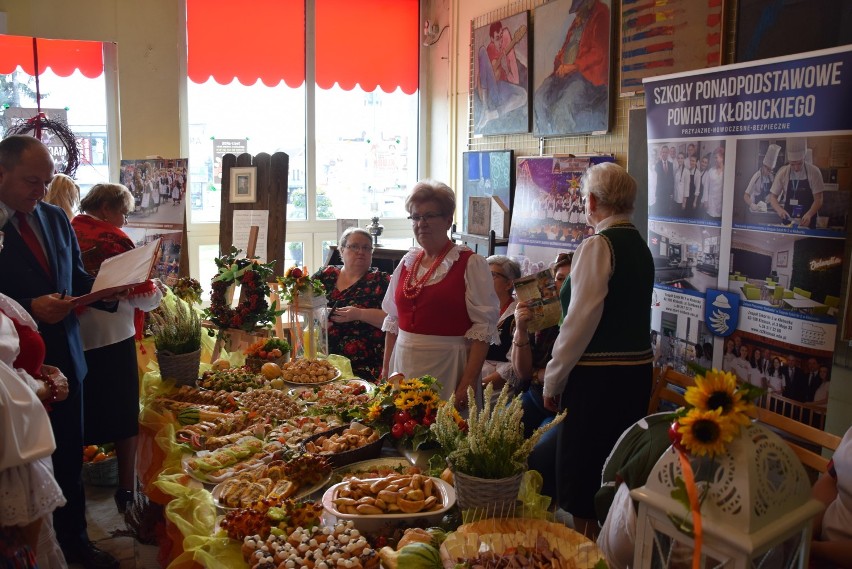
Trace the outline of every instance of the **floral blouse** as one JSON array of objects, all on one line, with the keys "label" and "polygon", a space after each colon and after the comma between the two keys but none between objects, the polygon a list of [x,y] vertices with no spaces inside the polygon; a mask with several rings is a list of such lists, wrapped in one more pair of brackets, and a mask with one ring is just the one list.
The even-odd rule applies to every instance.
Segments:
[{"label": "floral blouse", "polygon": [[[385,333],[381,329],[361,321],[329,324],[328,331],[329,352],[349,357],[355,375],[366,380],[376,381],[380,375],[383,361]],[[343,291],[336,289],[336,283],[341,271],[341,266],[326,266],[313,276],[319,279],[326,288],[329,308],[348,306],[360,308],[380,309],[390,281],[390,275],[372,268],[358,281]]]}]

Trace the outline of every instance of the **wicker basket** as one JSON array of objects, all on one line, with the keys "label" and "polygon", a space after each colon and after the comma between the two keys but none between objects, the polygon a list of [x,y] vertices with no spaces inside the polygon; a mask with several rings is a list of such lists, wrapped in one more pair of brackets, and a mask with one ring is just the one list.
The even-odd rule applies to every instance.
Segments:
[{"label": "wicker basket", "polygon": [[160,370],[161,378],[165,380],[173,380],[178,385],[187,385],[194,386],[199,376],[200,357],[201,351],[200,349],[190,353],[175,355],[168,352],[156,352],[157,359]]},{"label": "wicker basket", "polygon": [[524,473],[522,472],[511,477],[499,479],[488,479],[471,476],[457,471],[451,468],[458,506],[463,510],[471,509],[482,510],[492,513],[508,513],[513,512],[517,504],[518,494]]},{"label": "wicker basket", "polygon": [[95,486],[118,486],[118,463],[117,458],[113,456],[99,462],[87,462],[83,464],[82,477],[84,484]]},{"label": "wicker basket", "polygon": [[[385,437],[383,434],[378,440],[358,448],[351,450],[333,454],[322,454],[333,468],[337,468],[357,462],[365,460],[374,459],[380,456]],[[310,441],[313,441],[323,436],[327,437],[332,435],[341,433],[351,426],[347,424],[336,428],[313,435],[305,440],[302,445],[303,449],[305,444]]]}]

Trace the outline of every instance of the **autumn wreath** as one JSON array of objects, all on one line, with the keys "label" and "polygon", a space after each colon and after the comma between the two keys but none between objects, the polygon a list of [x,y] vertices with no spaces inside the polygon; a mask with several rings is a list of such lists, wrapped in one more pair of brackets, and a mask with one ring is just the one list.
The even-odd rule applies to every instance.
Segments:
[{"label": "autumn wreath", "polygon": [[[248,258],[237,258],[242,250],[232,247],[230,252],[215,260],[218,271],[211,284],[211,303],[209,308],[204,311],[204,316],[218,327],[220,334],[229,328],[252,331],[259,327],[268,327],[280,313],[275,307],[270,307],[268,300],[270,293],[270,287],[267,281],[273,274],[274,263],[260,263],[256,257]],[[242,302],[234,309],[228,301],[228,292],[231,287],[240,284]],[[209,330],[210,336],[215,334],[214,330]]]}]

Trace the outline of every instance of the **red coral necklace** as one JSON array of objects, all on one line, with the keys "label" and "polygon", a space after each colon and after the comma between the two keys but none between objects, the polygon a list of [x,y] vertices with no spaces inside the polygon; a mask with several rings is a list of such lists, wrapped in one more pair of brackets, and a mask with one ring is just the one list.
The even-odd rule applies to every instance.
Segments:
[{"label": "red coral necklace", "polygon": [[421,250],[416,257],[403,287],[403,293],[405,297],[410,300],[416,298],[420,293],[425,285],[440,265],[453,246],[453,242],[449,241],[445,246],[442,251],[422,277],[418,279],[416,276],[422,260],[425,256],[425,250]]}]

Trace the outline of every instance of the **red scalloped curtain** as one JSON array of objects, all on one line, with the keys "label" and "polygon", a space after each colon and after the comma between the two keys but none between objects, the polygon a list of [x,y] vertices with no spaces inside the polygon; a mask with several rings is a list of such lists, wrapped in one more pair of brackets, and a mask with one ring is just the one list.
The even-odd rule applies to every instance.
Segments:
[{"label": "red scalloped curtain", "polygon": [[[305,23],[304,0],[254,0],[241,6],[250,6],[251,10],[236,8],[233,0],[187,0],[188,77],[194,82],[203,83],[212,77],[217,83],[228,84],[235,78],[245,85],[254,85],[259,78],[265,85],[274,86],[283,81],[292,88],[302,85],[305,79]],[[345,90],[355,89],[356,84],[369,93],[379,87],[386,92],[401,88],[404,93],[413,94],[418,89],[419,68],[419,0],[316,0],[316,82],[323,89],[338,83]]]},{"label": "red scalloped curtain", "polygon": [[[65,77],[78,70],[85,76],[91,78],[99,77],[104,71],[102,42],[88,41],[40,39],[36,41],[38,54],[38,74],[43,73],[48,67],[57,75]],[[32,76],[36,75],[32,37],[4,35],[0,35],[0,74],[10,74],[19,66],[28,74]]]}]

